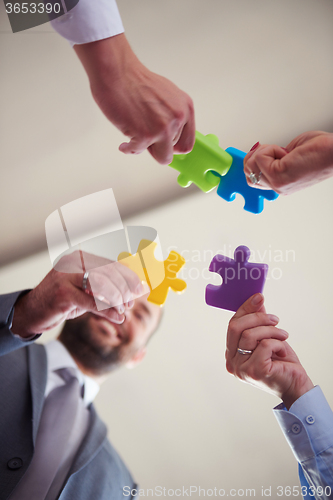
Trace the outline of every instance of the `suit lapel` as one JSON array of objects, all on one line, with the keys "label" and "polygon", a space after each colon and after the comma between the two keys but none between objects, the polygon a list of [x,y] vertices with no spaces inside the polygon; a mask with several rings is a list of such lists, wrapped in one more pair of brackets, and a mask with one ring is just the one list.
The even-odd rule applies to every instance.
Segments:
[{"label": "suit lapel", "polygon": [[107,429],[105,425],[100,418],[99,418],[93,405],[91,405],[89,409],[90,411],[90,417],[89,428],[75,459],[71,468],[69,475],[70,475],[76,472],[84,466],[91,460],[92,460],[103,444],[105,442],[107,434]]},{"label": "suit lapel", "polygon": [[47,379],[47,358],[45,349],[43,345],[36,344],[27,345],[28,353],[28,366],[32,400],[32,412],[33,434],[33,443],[35,444],[44,398]]}]

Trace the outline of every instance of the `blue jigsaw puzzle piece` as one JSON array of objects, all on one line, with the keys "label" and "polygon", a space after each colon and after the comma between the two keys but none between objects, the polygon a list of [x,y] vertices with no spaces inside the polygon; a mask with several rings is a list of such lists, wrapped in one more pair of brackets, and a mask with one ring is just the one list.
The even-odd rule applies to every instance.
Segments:
[{"label": "blue jigsaw puzzle piece", "polygon": [[243,161],[246,155],[246,153],[231,147],[226,150],[233,158],[233,162],[229,170],[225,175],[221,177],[220,183],[217,190],[217,193],[220,197],[229,202],[235,200],[237,193],[241,194],[245,201],[244,210],[257,214],[262,212],[264,207],[264,198],[271,201],[275,200],[280,195],[272,190],[264,190],[252,187],[250,187],[247,183],[243,168]]}]

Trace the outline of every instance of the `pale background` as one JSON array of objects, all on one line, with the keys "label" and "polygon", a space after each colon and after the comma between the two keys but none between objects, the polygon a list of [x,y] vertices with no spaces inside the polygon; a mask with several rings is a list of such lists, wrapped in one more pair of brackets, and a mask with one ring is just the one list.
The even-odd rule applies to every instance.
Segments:
[{"label": "pale background", "polygon": [[[230,313],[210,308],[203,303],[206,283],[218,281],[206,271],[212,255],[221,250],[229,253],[240,244],[246,244],[254,253],[254,260],[268,262],[271,271],[265,289],[268,310],[281,318],[281,326],[290,332],[290,341],[315,383],[320,384],[332,405],[333,397],[331,378],[332,326],[332,180],[274,203],[265,202],[265,212],[257,216],[244,212],[241,198],[228,205],[213,192],[205,195],[194,187],[190,196],[176,184],[177,172],[157,164],[147,154],[129,158],[116,151],[122,137],[101,114],[92,101],[84,73],[69,46],[46,26],[13,36],[1,5],[0,45],[1,87],[1,184],[0,293],[35,286],[50,268],[44,233],[45,218],[57,208],[79,197],[112,186],[124,223],[156,227],[166,254],[169,246],[183,253],[188,262],[183,274],[189,288],[182,297],[170,293],[161,330],[150,344],[147,359],[134,371],[123,370],[112,375],[97,397],[96,405],[108,426],[110,437],[143,489],[159,485],[168,488],[196,485],[205,488],[255,488],[259,497],[263,486],[298,485],[296,463],[270,410],[279,400],[237,381],[226,373],[224,365],[225,334]],[[285,144],[299,132],[317,128],[333,132],[332,1],[212,1],[183,0],[164,2],[126,0],[118,1],[127,35],[141,60],[153,70],[169,77],[193,97],[199,131],[218,135],[222,147],[233,146],[247,151],[256,141]],[[160,201],[169,202],[156,209]]]}]

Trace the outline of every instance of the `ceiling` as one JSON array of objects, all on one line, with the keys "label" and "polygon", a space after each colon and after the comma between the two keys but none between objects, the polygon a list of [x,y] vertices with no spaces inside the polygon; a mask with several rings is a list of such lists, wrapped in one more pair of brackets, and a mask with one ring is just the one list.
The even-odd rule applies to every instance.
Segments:
[{"label": "ceiling", "polygon": [[[197,127],[202,133],[216,133],[223,148],[231,146],[247,150],[258,140],[285,144],[295,135],[307,129],[319,128],[332,131],[333,79],[332,55],[333,51],[333,3],[329,0],[281,0],[277,2],[262,0],[205,0],[171,0],[164,2],[149,0],[119,0],[119,6],[128,38],[140,59],[152,70],[168,77],[192,96],[195,104]],[[44,223],[49,214],[64,204],[84,195],[110,187],[114,189],[121,215],[125,218],[195,191],[195,186],[184,190],[176,183],[177,173],[168,167],[157,164],[147,153],[134,157],[124,156],[117,148],[124,138],[105,118],[92,100],[86,76],[71,47],[47,25],[12,35],[2,1],[0,7],[0,110],[0,162],[1,174],[0,191],[1,215],[0,266],[46,248]]]}]

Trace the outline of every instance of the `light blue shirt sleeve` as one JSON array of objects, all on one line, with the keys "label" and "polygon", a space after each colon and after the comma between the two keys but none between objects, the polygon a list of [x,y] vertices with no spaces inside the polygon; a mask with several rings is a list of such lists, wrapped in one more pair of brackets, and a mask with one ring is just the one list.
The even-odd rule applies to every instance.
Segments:
[{"label": "light blue shirt sleeve", "polygon": [[78,4],[72,9],[65,14],[51,21],[52,28],[56,31],[63,37],[69,41],[72,46],[76,44],[84,44],[111,37],[124,32],[122,21],[118,9],[117,5],[115,0],[79,0]]},{"label": "light blue shirt sleeve", "polygon": [[283,403],[274,408],[274,413],[291,449],[300,465],[305,478],[309,485],[307,493],[305,485],[303,490],[304,498],[314,498],[320,500],[333,499],[333,413],[319,386],[317,386],[302,396],[287,411]]}]

